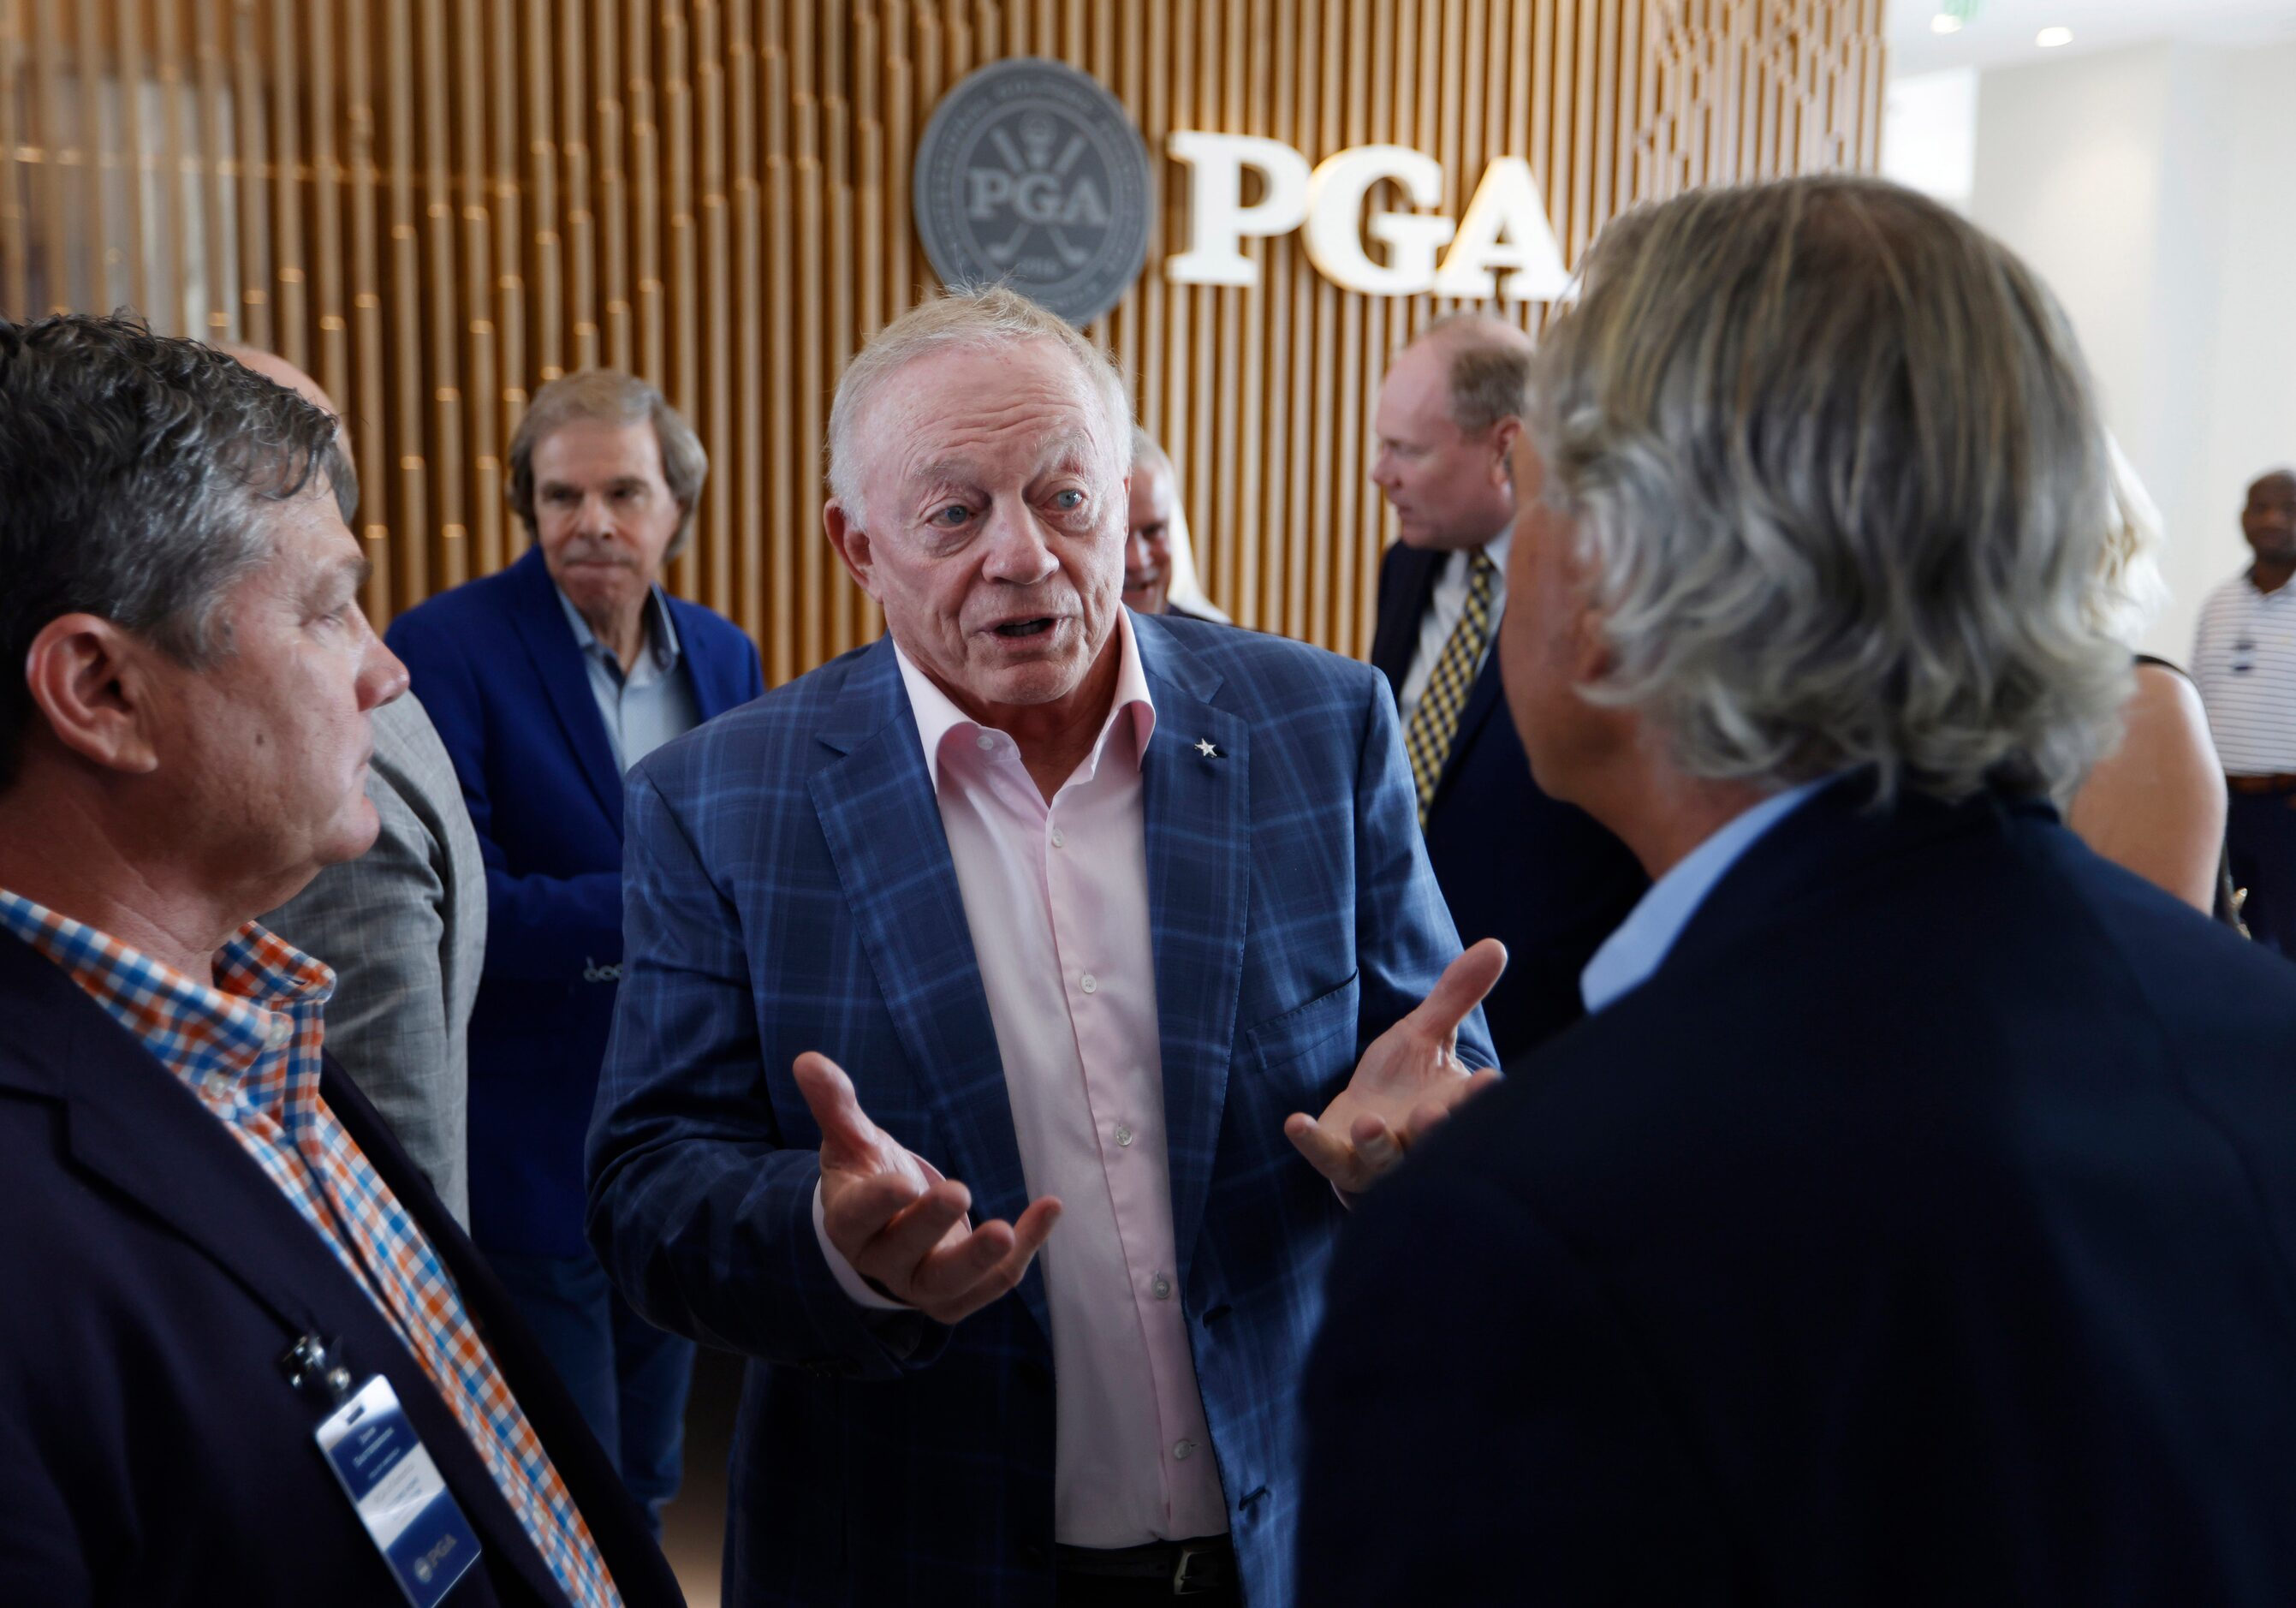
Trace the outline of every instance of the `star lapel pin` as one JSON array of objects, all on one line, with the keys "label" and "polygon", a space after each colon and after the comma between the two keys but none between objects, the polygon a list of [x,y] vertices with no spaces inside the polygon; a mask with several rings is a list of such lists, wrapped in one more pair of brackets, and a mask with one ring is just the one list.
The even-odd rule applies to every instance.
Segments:
[{"label": "star lapel pin", "polygon": [[1202,739],[1194,743],[1195,751],[1207,759],[1217,759],[1220,757],[1218,750],[1209,739]]}]

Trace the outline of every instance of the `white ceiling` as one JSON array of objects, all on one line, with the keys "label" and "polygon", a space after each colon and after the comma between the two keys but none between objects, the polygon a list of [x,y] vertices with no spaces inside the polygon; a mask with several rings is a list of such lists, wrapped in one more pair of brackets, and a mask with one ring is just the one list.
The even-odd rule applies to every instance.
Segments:
[{"label": "white ceiling", "polygon": [[[1949,8],[1947,0],[1888,0],[1886,26],[1893,76],[1906,76],[1954,67],[1988,67],[2169,38],[2226,45],[2251,45],[2296,38],[2296,0],[1977,0],[1974,17],[1956,33],[1939,36],[1931,30],[1931,18]],[[2070,28],[2073,42],[2054,49],[2041,50],[2035,42],[2039,30],[2054,25]]]}]

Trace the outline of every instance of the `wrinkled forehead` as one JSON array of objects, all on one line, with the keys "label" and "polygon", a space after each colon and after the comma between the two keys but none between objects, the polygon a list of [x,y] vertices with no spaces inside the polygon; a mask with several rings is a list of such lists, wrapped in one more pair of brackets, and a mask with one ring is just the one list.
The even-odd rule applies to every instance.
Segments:
[{"label": "wrinkled forehead", "polygon": [[920,354],[887,376],[865,435],[869,479],[890,473],[896,488],[914,488],[959,473],[976,480],[1028,479],[1061,469],[1096,476],[1121,468],[1108,436],[1112,423],[1090,380],[1066,352],[1047,340],[937,349]]}]

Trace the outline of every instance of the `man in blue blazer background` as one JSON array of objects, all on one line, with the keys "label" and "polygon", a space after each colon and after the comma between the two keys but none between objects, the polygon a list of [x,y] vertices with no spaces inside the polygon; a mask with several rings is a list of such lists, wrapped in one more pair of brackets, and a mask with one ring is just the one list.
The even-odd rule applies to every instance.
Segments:
[{"label": "man in blue blazer background", "polygon": [[621,972],[622,773],[662,742],[763,691],[756,648],[730,621],[660,587],[660,570],[688,541],[708,465],[698,439],[652,385],[613,371],[584,371],[537,390],[512,442],[511,499],[535,544],[509,569],[443,594],[397,619],[386,635],[408,669],[453,760],[482,848],[488,896],[485,966],[469,1032],[472,1226],[633,1491],[655,1514],[677,1489],[691,1345],[642,1321],[612,1292],[582,1235],[582,1146]]},{"label": "man in blue blazer background", "polygon": [[751,1358],[735,1446],[726,1591],[734,1604],[1122,1604],[1185,1592],[1210,1604],[1291,1603],[1295,1377],[1319,1317],[1318,1282],[1346,1206],[1472,1087],[1491,1054],[1473,1007],[1504,962],[1495,943],[1462,956],[1421,847],[1389,693],[1374,671],[1290,641],[1120,608],[1130,411],[1114,369],[1072,329],[1006,290],[933,299],[891,324],[847,368],[832,414],[829,534],[851,574],[885,609],[889,635],[655,754],[630,776],[626,973],[591,1143],[591,1233],[618,1284],[649,1317]]},{"label": "man in blue blazer background", "polygon": [[1492,650],[1510,602],[1505,567],[1515,512],[1507,454],[1517,434],[1530,342],[1521,330],[1486,315],[1458,315],[1435,323],[1399,355],[1382,381],[1376,420],[1379,449],[1371,477],[1397,512],[1399,538],[1382,559],[1372,660],[1397,693],[1430,861],[1463,939],[1498,938],[1511,956],[1506,973],[1483,1003],[1495,1046],[1503,1062],[1534,1047],[1580,1016],[1578,972],[1648,886],[1643,869],[1616,837],[1575,805],[1552,798],[1538,786],[1503,701],[1499,657]]}]

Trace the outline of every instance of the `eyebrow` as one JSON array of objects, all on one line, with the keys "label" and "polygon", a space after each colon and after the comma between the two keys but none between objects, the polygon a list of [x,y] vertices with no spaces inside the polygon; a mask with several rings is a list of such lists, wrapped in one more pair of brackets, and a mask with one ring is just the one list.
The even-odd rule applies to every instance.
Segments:
[{"label": "eyebrow", "polygon": [[[1091,438],[1080,431],[1069,431],[1047,440],[1031,472],[1032,479],[1070,462],[1081,464],[1089,463],[1092,451]],[[980,471],[974,460],[960,457],[936,460],[922,466],[916,472],[916,484],[927,488],[973,488],[979,483]]]},{"label": "eyebrow", "polygon": [[[545,496],[565,492],[579,493],[582,488],[572,482],[554,478],[543,480],[538,486],[538,493]],[[630,487],[644,488],[649,484],[647,477],[642,474],[624,474],[613,477],[605,482],[605,488],[610,490]]]},{"label": "eyebrow", "polygon": [[340,593],[346,597],[357,596],[365,587],[375,572],[372,559],[360,555],[356,557],[347,557],[328,567],[314,578],[305,595],[306,606],[315,605]]}]

